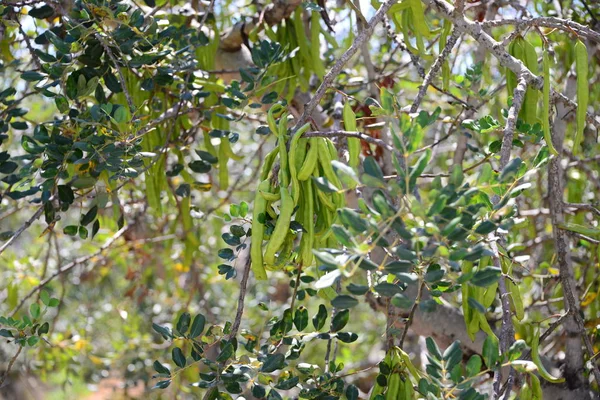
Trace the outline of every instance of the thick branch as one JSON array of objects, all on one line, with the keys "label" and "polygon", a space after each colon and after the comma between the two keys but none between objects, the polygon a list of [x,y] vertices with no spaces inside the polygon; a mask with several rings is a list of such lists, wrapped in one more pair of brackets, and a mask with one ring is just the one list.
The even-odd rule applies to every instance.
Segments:
[{"label": "thick branch", "polygon": [[[571,389],[584,385],[582,370],[584,361],[581,346],[581,340],[583,342],[591,364],[593,374],[598,384],[600,384],[600,371],[596,363],[592,360],[594,356],[594,349],[585,329],[584,323],[581,316],[578,298],[575,285],[574,274],[568,241],[567,232],[559,227],[564,223],[564,209],[563,196],[564,192],[562,179],[563,171],[560,158],[552,158],[549,163],[548,180],[548,192],[555,244],[556,260],[559,270],[559,274],[565,301],[564,307],[570,316],[564,325],[567,336],[565,345],[566,361],[564,374]],[[563,144],[566,132],[566,124],[563,118],[569,111],[565,106],[558,106],[555,121],[551,125],[553,143],[560,155],[563,149]],[[573,94],[575,85],[573,77],[568,77],[566,81],[567,91]]]}]

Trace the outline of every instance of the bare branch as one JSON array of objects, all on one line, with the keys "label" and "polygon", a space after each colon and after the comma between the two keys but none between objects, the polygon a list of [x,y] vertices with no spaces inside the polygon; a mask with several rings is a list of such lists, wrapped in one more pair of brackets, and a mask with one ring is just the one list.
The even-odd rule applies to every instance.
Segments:
[{"label": "bare branch", "polygon": [[[511,55],[505,50],[503,45],[490,36],[491,35],[485,32],[482,25],[466,18],[461,15],[454,12],[454,8],[444,0],[432,0],[430,4],[442,14],[446,18],[452,21],[457,29],[472,36],[477,42],[496,57],[501,65],[507,68],[519,76],[522,75],[526,81],[528,85],[539,90],[543,89],[543,78],[535,75],[519,60]],[[551,98],[564,104],[573,109],[577,109],[577,103],[551,88]],[[600,129],[600,121],[596,115],[587,113],[586,120]]]},{"label": "bare branch", "polygon": [[573,208],[581,210],[589,211],[599,216],[600,216],[600,209],[597,208],[589,204],[585,203],[563,203],[564,207],[569,208]]},{"label": "bare branch", "polygon": [[510,158],[511,149],[518,116],[523,103],[527,86],[526,82],[523,76],[519,76],[516,88],[514,89],[512,106],[508,109],[508,115],[506,120],[506,124],[503,135],[503,139],[501,148],[500,165],[500,169],[502,169],[507,165]]},{"label": "bare branch", "polygon": [[129,228],[127,226],[122,228],[118,231],[108,240],[105,243],[100,249],[93,253],[85,256],[80,257],[55,272],[47,278],[42,281],[26,295],[21,300],[17,306],[12,310],[11,316],[14,316],[27,300],[57,277],[69,271],[78,265],[86,262],[102,253],[107,249],[112,246],[115,241]]},{"label": "bare branch", "polygon": [[306,123],[327,91],[341,71],[344,66],[350,59],[372,35],[376,26],[382,21],[386,13],[397,0],[387,0],[379,9],[364,29],[358,35],[351,45],[342,55],[330,70],[324,77],[323,81],[308,104],[306,106],[303,112],[292,131],[293,132]]},{"label": "bare branch", "polygon": [[44,206],[42,204],[31,217],[13,234],[13,236],[0,247],[0,254],[2,254],[6,248],[8,248],[24,231],[30,227],[32,223],[38,219],[42,214],[44,210]]},{"label": "bare branch", "polygon": [[251,257],[249,253],[248,254],[244,267],[242,278],[240,282],[240,291],[238,299],[238,302],[235,319],[232,325],[231,332],[228,336],[229,340],[236,337],[238,331],[240,326],[243,314],[245,298],[247,289],[247,286],[251,264]]},{"label": "bare branch", "polygon": [[11,359],[5,372],[0,380],[0,387],[1,389],[10,372],[15,362],[23,348],[23,347],[24,346],[20,345],[16,353]]},{"label": "bare branch", "polygon": [[425,77],[417,95],[411,107],[410,112],[413,113],[417,112],[420,104],[433,78],[437,75],[441,68],[445,60],[452,50],[458,39],[460,35],[458,31],[454,29],[449,37],[445,47],[442,52],[437,58],[433,64],[431,68]]},{"label": "bare branch", "polygon": [[489,28],[511,25],[515,27],[517,31],[522,30],[527,27],[543,27],[557,29],[569,33],[575,32],[578,35],[597,42],[600,42],[600,34],[586,26],[570,20],[553,17],[535,17],[537,18],[525,19],[507,19],[484,21],[480,23],[481,26]]},{"label": "bare branch", "polygon": [[120,80],[120,84],[126,98],[129,108],[130,112],[133,118],[135,111],[135,107],[131,95],[127,89],[124,76],[121,70],[117,60],[112,52],[109,45],[106,42],[104,38],[99,34],[95,34],[96,37],[115,66]]}]

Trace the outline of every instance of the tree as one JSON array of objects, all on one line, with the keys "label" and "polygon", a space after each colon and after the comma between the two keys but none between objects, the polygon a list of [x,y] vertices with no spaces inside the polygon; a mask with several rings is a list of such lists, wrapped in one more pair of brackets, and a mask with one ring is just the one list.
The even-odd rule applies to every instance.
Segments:
[{"label": "tree", "polygon": [[176,398],[439,399],[529,399],[592,398],[599,395],[600,230],[597,84],[600,7],[585,0],[454,2],[439,0],[304,2],[299,0],[198,2],[158,1],[5,1],[1,4],[0,210],[1,236],[0,332],[4,364],[0,386],[11,384],[12,372],[30,368],[35,376],[55,382],[97,382],[111,373],[130,385],[141,381],[152,395]]}]

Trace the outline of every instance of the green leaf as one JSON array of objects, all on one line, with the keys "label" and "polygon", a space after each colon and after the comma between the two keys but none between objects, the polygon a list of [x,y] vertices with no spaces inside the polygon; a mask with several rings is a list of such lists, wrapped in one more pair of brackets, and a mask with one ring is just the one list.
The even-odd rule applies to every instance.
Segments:
[{"label": "green leaf", "polygon": [[378,181],[384,182],[384,176],[382,170],[377,162],[373,156],[369,156],[364,159],[363,166],[365,173],[366,174],[374,178]]},{"label": "green leaf", "polygon": [[194,172],[199,173],[207,173],[212,169],[211,164],[203,160],[197,160],[188,164],[189,168]]},{"label": "green leaf", "polygon": [[176,327],[177,331],[182,335],[186,334],[190,325],[191,317],[189,313],[185,312],[179,317]]},{"label": "green leaf", "polygon": [[39,318],[40,314],[40,308],[39,304],[35,303],[31,303],[29,311],[32,318],[35,319]]},{"label": "green leaf", "polygon": [[179,347],[175,347],[172,351],[172,358],[174,362],[178,367],[183,368],[186,366],[186,358],[182,351]]},{"label": "green leaf", "polygon": [[442,358],[446,363],[446,369],[451,370],[462,361],[462,351],[460,345],[460,341],[454,341],[444,352]]},{"label": "green leaf", "polygon": [[499,356],[499,349],[497,339],[491,336],[487,336],[485,340],[483,346],[482,356],[484,361],[486,365],[489,369],[494,369],[495,365],[498,360]]},{"label": "green leaf", "polygon": [[55,97],[55,104],[58,110],[63,114],[69,111],[69,103],[66,97],[62,96],[63,95],[59,95]]},{"label": "green leaf", "polygon": [[166,380],[164,381],[160,381],[156,383],[157,384],[153,386],[152,389],[165,389],[170,386],[171,380]]},{"label": "green leaf", "polygon": [[340,309],[346,309],[354,307],[359,303],[357,299],[351,296],[347,295],[339,295],[331,301],[331,303],[335,308]]},{"label": "green leaf", "polygon": [[288,379],[283,379],[279,380],[277,384],[276,383],[275,388],[282,390],[289,390],[295,387],[299,382],[299,376],[295,376]]},{"label": "green leaf", "polygon": [[458,164],[455,164],[453,168],[449,179],[449,183],[453,184],[456,187],[460,187],[463,181],[464,177],[463,173],[462,166]]},{"label": "green leaf", "polygon": [[360,214],[353,210],[348,208],[338,209],[338,215],[341,221],[346,227],[351,229],[358,233],[364,232],[368,229],[368,225],[364,218]]},{"label": "green leaf", "polygon": [[413,267],[413,264],[407,261],[391,261],[391,262],[385,265],[384,267],[386,272],[393,274],[411,272]]},{"label": "green leaf", "polygon": [[303,331],[308,325],[308,321],[309,317],[308,314],[308,310],[303,306],[299,306],[296,310],[293,321],[294,325],[299,332]]},{"label": "green leaf", "polygon": [[13,336],[12,332],[6,329],[0,329],[0,336],[8,338],[12,338]]},{"label": "green leaf", "polygon": [[196,153],[201,159],[202,160],[211,164],[215,164],[218,163],[218,158],[210,153],[206,151],[199,150],[195,150]]},{"label": "green leaf", "polygon": [[351,167],[343,163],[333,159],[331,163],[334,169],[336,174],[342,182],[348,186],[352,187],[357,184],[359,180],[355,170]]},{"label": "green leaf", "polygon": [[152,327],[157,333],[161,334],[165,340],[171,339],[173,338],[173,334],[172,334],[170,329],[166,327],[161,326],[153,322]]},{"label": "green leaf", "polygon": [[349,316],[350,312],[346,309],[339,312],[333,317],[331,324],[331,332],[337,332],[343,329],[347,324],[349,320]]},{"label": "green leaf", "polygon": [[407,309],[411,308],[414,302],[410,299],[404,294],[403,293],[399,293],[399,294],[394,295],[391,300],[391,304],[396,307],[403,309]]},{"label": "green leaf", "polygon": [[86,214],[82,216],[80,223],[81,225],[85,226],[94,221],[97,215],[98,210],[98,206],[93,206]]},{"label": "green leaf", "polygon": [[242,201],[239,206],[239,213],[240,217],[244,218],[246,217],[249,210],[249,206],[247,202],[243,201]]},{"label": "green leaf", "polygon": [[234,352],[235,352],[233,344],[231,342],[227,342],[219,354],[216,359],[216,362],[222,363],[226,361],[233,356]]},{"label": "green leaf", "polygon": [[470,357],[467,363],[466,368],[467,375],[468,377],[472,377],[478,374],[481,370],[482,365],[482,361],[480,356],[475,354]]},{"label": "green leaf", "polygon": [[383,282],[374,286],[374,290],[382,296],[387,297],[391,297],[401,292],[401,288],[396,284],[391,283],[387,282]]},{"label": "green leaf", "polygon": [[40,299],[44,305],[48,306],[50,299],[50,297],[47,291],[46,290],[42,290],[40,293]]},{"label": "green leaf", "polygon": [[314,182],[319,190],[325,193],[334,193],[339,191],[339,189],[337,188],[330,182],[324,177],[315,177],[313,176],[311,177]]},{"label": "green leaf", "polygon": [[206,319],[202,314],[197,314],[194,318],[189,335],[189,338],[195,338],[199,336],[203,332],[205,327]]},{"label": "green leaf", "polygon": [[49,323],[47,322],[45,322],[38,328],[37,333],[39,335],[45,334],[49,332]]},{"label": "green leaf", "polygon": [[61,202],[67,204],[71,204],[73,203],[75,198],[74,193],[70,187],[71,186],[65,185],[57,185],[58,195]]},{"label": "green leaf", "polygon": [[253,396],[260,399],[265,397],[266,395],[266,391],[264,387],[260,385],[256,384],[254,386],[253,384],[251,391]]},{"label": "green leaf", "polygon": [[47,76],[45,75],[35,71],[26,71],[21,74],[21,79],[31,82],[35,81],[39,81],[45,78]]},{"label": "green leaf", "polygon": [[121,106],[114,111],[113,119],[118,123],[123,123],[127,121],[128,116],[128,112],[125,107]]},{"label": "green leaf", "polygon": [[46,4],[45,4],[40,7],[33,8],[30,10],[28,14],[32,17],[38,19],[45,19],[53,16],[54,14],[54,9],[48,5]]},{"label": "green leaf", "polygon": [[501,269],[494,267],[487,267],[482,270],[476,272],[473,277],[470,281],[470,283],[476,286],[482,287],[486,287],[491,285],[499,280],[501,273]]},{"label": "green leaf", "polygon": [[79,226],[78,229],[78,233],[80,238],[86,240],[88,236],[88,230],[83,226]]},{"label": "green leaf", "polygon": [[505,182],[508,180],[513,178],[516,174],[521,166],[523,162],[522,161],[519,157],[516,158],[511,160],[504,168],[501,173],[499,177],[499,181],[501,182]]},{"label": "green leaf", "polygon": [[426,340],[426,346],[430,356],[434,357],[437,360],[442,360],[442,355],[439,348],[435,342],[431,337],[427,337]]},{"label": "green leaf", "polygon": [[266,398],[266,400],[282,400],[282,399],[281,395],[275,390],[273,389],[272,388]]},{"label": "green leaf", "polygon": [[491,221],[488,220],[484,221],[478,225],[479,226],[475,229],[475,233],[482,234],[480,235],[485,235],[494,231],[497,229],[497,225]]},{"label": "green leaf", "polygon": [[284,354],[278,353],[274,354],[269,354],[264,361],[260,371],[263,372],[269,373],[283,368],[285,364],[285,358]]},{"label": "green leaf", "polygon": [[70,226],[66,226],[63,230],[64,234],[71,236],[73,236],[77,234],[78,230],[78,226],[74,225],[68,225]]},{"label": "green leaf", "polygon": [[155,362],[154,360],[153,366],[154,370],[160,374],[163,374],[167,376],[170,376],[170,370],[162,364],[157,360]]},{"label": "green leaf", "polygon": [[358,400],[359,398],[359,393],[358,389],[355,385],[351,384],[346,389],[345,393],[347,400]]},{"label": "green leaf", "polygon": [[349,292],[355,295],[362,295],[366,294],[369,289],[369,287],[365,285],[358,285],[354,283],[350,283],[346,288]]},{"label": "green leaf", "polygon": [[322,329],[325,324],[325,322],[327,318],[327,311],[326,307],[322,304],[320,306],[319,304],[318,313],[313,316],[312,321],[314,328],[318,331]]},{"label": "green leaf", "polygon": [[27,340],[27,344],[30,346],[34,346],[39,342],[40,338],[39,336],[30,336]]}]

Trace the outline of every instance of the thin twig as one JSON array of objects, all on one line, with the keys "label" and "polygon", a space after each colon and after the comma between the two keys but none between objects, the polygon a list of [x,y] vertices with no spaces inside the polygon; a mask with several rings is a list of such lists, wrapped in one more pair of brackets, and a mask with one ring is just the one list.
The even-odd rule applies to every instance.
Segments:
[{"label": "thin twig", "polygon": [[251,257],[249,252],[244,267],[242,278],[240,282],[240,290],[236,314],[234,321],[232,325],[231,332],[228,336],[228,340],[235,338],[238,332],[243,314],[244,309],[244,305],[247,288],[247,286],[251,264]]},{"label": "thin twig", "polygon": [[417,294],[415,300],[411,308],[405,324],[405,326],[400,339],[398,347],[403,348],[404,341],[407,335],[408,330],[412,322],[415,313],[420,301],[422,295],[423,289],[425,286],[425,282],[426,281],[422,280],[418,288]]},{"label": "thin twig", "polygon": [[554,17],[537,17],[530,19],[507,19],[484,21],[479,24],[486,28],[491,28],[509,25],[515,26],[515,30],[521,30],[525,27],[534,26],[539,27],[543,27],[561,30],[568,33],[575,32],[577,35],[585,37],[596,42],[600,42],[600,34],[586,26],[573,21]]},{"label": "thin twig", "polygon": [[36,211],[30,218],[30,219],[25,222],[13,235],[13,236],[0,247],[0,254],[2,254],[6,248],[8,248],[24,231],[30,227],[32,223],[38,219],[42,214],[44,210],[44,206],[42,204]]},{"label": "thin twig", "polygon": [[14,316],[27,300],[57,277],[64,273],[69,271],[78,265],[86,262],[102,253],[112,245],[128,228],[127,226],[122,228],[118,231],[108,240],[105,243],[102,247],[92,254],[80,257],[55,272],[47,278],[42,281],[25,296],[21,300],[17,306],[12,310],[11,316]]},{"label": "thin twig", "polygon": [[569,208],[573,208],[581,210],[589,211],[599,216],[600,216],[600,209],[599,209],[595,207],[590,204],[584,203],[569,203],[565,202],[563,207]]},{"label": "thin twig", "polygon": [[5,372],[0,380],[0,387],[1,389],[10,372],[15,362],[23,348],[23,347],[24,346],[20,345],[15,355],[11,359]]},{"label": "thin twig", "polygon": [[132,117],[133,117],[135,112],[135,107],[131,95],[127,89],[124,76],[121,70],[117,60],[112,52],[109,46],[101,35],[97,33],[95,36],[101,44],[107,54],[115,66],[120,80],[120,84],[125,95]]},{"label": "thin twig", "polygon": [[307,132],[303,134],[303,137],[344,137],[357,138],[369,143],[374,144],[390,151],[395,151],[395,148],[387,143],[380,139],[375,138],[364,133],[358,132],[345,131],[337,130],[332,131],[317,131]]}]

